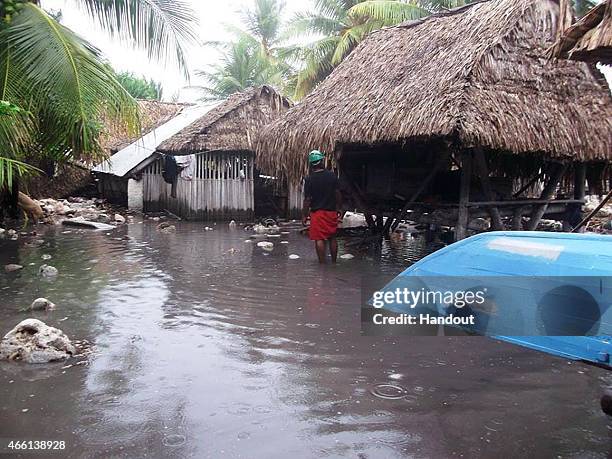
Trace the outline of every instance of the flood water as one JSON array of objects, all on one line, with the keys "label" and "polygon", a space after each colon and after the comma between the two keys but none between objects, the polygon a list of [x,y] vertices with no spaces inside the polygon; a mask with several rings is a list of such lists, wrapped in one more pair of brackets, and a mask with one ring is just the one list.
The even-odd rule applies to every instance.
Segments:
[{"label": "flood water", "polygon": [[[244,458],[362,458],[547,457],[605,458],[612,453],[612,421],[599,410],[599,396],[612,377],[604,370],[531,351],[483,337],[455,337],[385,338],[360,336],[360,289],[363,275],[397,274],[430,248],[421,239],[386,243],[381,252],[362,253],[335,266],[319,266],[309,240],[298,234],[283,235],[269,254],[247,240],[249,233],[220,224],[205,232],[201,223],[177,223],[176,235],[157,232],[154,221],[124,225],[109,233],[53,227],[40,227],[42,245],[28,244],[30,240],[0,241],[0,264],[17,263],[26,266],[20,273],[0,273],[0,335],[28,316],[19,310],[42,295],[58,305],[56,310],[32,315],[63,330],[71,339],[89,339],[96,349],[88,365],[0,363],[0,439],[65,440],[67,449],[55,457]],[[58,267],[60,275],[53,281],[40,280],[36,273],[42,262]],[[288,254],[299,254],[300,259],[288,260]],[[43,262],[43,253],[53,257]]]}]

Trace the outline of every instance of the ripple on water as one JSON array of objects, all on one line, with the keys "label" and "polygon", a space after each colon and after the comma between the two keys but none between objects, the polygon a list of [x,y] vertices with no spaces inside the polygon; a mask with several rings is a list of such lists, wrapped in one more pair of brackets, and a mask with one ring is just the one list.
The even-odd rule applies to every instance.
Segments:
[{"label": "ripple on water", "polygon": [[370,390],[371,394],[377,397],[382,399],[393,400],[398,400],[403,398],[408,395],[408,391],[404,388],[398,385],[385,383],[386,384],[379,384],[375,386]]},{"label": "ripple on water", "polygon": [[186,438],[185,435],[177,434],[172,434],[170,435],[164,436],[162,442],[164,446],[173,447],[181,446],[182,445],[186,442]]}]

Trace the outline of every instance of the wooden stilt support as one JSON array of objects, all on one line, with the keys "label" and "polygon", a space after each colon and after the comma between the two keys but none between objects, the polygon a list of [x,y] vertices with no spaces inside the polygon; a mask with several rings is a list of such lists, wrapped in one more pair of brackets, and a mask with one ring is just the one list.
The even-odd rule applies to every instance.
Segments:
[{"label": "wooden stilt support", "polygon": [[401,221],[405,216],[411,204],[415,202],[434,178],[440,169],[447,163],[450,153],[445,153],[438,158],[432,169],[413,194],[405,203],[403,207],[392,218],[388,219],[384,229],[385,234],[390,230],[395,230]]},{"label": "wooden stilt support", "polygon": [[[485,157],[482,149],[478,148],[474,151],[474,157],[475,167],[479,176],[483,191],[486,197],[491,201],[495,200],[489,178],[489,172]],[[487,207],[491,217],[491,225],[494,230],[501,230],[505,228],[498,209],[495,205]]]},{"label": "wooden stilt support", "polygon": [[611,198],[612,200],[612,189],[595,209],[591,212],[575,227],[570,231],[572,232],[576,232],[582,227],[588,223],[592,217],[598,213],[607,203]]},{"label": "wooden stilt support", "polygon": [[516,192],[513,194],[513,198],[519,197],[520,195],[526,191],[529,187],[533,186],[535,182],[541,178],[545,171],[541,171],[534,176],[523,186]]},{"label": "wooden stilt support", "polygon": [[574,182],[574,199],[584,200],[586,192],[586,164],[582,163],[583,164],[577,164],[575,169]]},{"label": "wooden stilt support", "polygon": [[458,217],[455,229],[455,239],[458,241],[464,239],[466,235],[466,230],[469,219],[469,212],[468,208],[472,166],[472,157],[470,152],[463,152],[461,159],[461,174],[460,179],[459,202]]},{"label": "wooden stilt support", "polygon": [[529,206],[524,206],[520,207],[517,207],[514,212],[512,223],[512,230],[515,231],[520,231],[522,228],[522,221],[523,215],[527,213]]},{"label": "wooden stilt support", "polygon": [[[566,165],[561,164],[557,164],[553,169],[550,177],[542,192],[540,199],[548,201],[552,200],[560,180],[562,177],[566,169]],[[534,207],[526,229],[532,231],[536,229],[542,217],[546,211],[549,203],[545,203]]]},{"label": "wooden stilt support", "polygon": [[369,228],[373,230],[375,226],[375,222],[373,216],[373,212],[369,208],[367,204],[366,199],[363,193],[358,185],[357,185],[347,174],[343,175],[344,181],[348,186],[352,194],[355,199],[357,205],[364,213],[365,218]]}]

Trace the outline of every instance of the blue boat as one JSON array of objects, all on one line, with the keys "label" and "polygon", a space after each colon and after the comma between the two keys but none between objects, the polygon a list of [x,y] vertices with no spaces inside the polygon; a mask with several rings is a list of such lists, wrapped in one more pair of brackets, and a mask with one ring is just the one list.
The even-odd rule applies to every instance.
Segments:
[{"label": "blue boat", "polygon": [[[480,308],[463,309],[460,315],[474,314],[476,323],[473,327],[461,327],[475,333],[493,336],[499,339],[570,359],[583,360],[612,370],[612,236],[588,234],[531,232],[489,232],[474,236],[448,246],[422,259],[405,270],[382,290],[386,292],[399,286],[435,290],[472,290],[483,287],[494,300],[494,312],[489,303]],[[437,312],[441,315],[456,314],[460,309],[437,304]],[[404,305],[390,304],[386,308],[402,313],[410,312]]]},{"label": "blue boat", "polygon": [[[465,332],[490,336],[508,342],[569,359],[579,360],[612,370],[612,236],[589,234],[530,232],[488,232],[471,237],[448,246],[422,259],[404,271],[381,291],[395,291],[398,287],[424,291],[457,290],[471,291],[484,290],[489,298],[482,304],[459,308],[446,304],[427,305],[440,316],[475,316],[473,325],[458,325]],[[415,314],[417,310],[392,301],[383,307],[394,312]]]}]

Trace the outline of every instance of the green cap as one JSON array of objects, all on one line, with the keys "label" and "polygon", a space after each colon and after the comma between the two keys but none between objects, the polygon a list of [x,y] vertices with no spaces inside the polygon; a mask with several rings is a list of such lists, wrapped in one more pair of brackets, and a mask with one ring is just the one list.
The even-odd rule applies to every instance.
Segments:
[{"label": "green cap", "polygon": [[312,150],[314,151],[311,151],[308,157],[308,162],[311,164],[316,163],[324,159],[325,155],[321,152],[317,150]]}]

